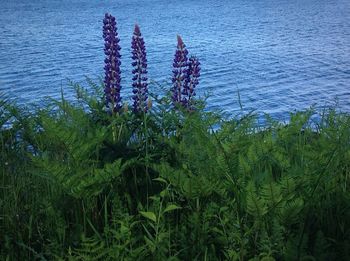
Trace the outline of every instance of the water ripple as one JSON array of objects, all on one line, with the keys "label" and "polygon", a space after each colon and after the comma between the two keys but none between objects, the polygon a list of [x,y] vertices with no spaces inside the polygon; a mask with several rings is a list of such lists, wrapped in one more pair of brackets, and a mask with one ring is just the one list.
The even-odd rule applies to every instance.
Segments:
[{"label": "water ripple", "polygon": [[238,100],[238,90],[245,112],[255,108],[258,112],[267,112],[277,117],[285,117],[290,110],[307,108],[315,103],[320,106],[331,104],[337,98],[341,110],[350,111],[350,95],[349,91],[350,77],[350,2],[346,0],[279,1],[275,0],[257,1],[205,0],[201,1],[189,0],[149,0],[142,3],[136,0],[81,1],[83,0],[43,1],[12,0],[0,2],[0,92],[19,98],[21,102],[32,102],[39,101],[47,96],[59,97],[62,85],[68,98],[72,98],[73,93],[67,86],[67,78],[82,83],[87,75],[95,79],[103,74],[103,43],[101,33],[103,15],[107,10],[117,17],[122,50],[123,93],[127,94],[130,90],[131,76],[130,42],[134,23],[139,23],[145,39],[149,63],[149,76],[152,80],[169,82],[177,34],[181,34],[191,54],[198,56],[202,64],[201,82],[198,91],[198,95],[211,94],[208,102],[209,108],[217,108],[236,113],[241,112]]}]

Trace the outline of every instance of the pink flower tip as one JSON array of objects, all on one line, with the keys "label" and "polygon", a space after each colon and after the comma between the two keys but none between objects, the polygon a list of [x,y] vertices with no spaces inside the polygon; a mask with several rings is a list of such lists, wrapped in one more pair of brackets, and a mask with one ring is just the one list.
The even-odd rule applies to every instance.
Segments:
[{"label": "pink flower tip", "polygon": [[180,35],[177,35],[177,38],[178,46],[183,46],[184,44],[184,43]]},{"label": "pink flower tip", "polygon": [[140,35],[141,34],[139,25],[137,24],[135,24],[135,26],[134,31],[136,35]]}]

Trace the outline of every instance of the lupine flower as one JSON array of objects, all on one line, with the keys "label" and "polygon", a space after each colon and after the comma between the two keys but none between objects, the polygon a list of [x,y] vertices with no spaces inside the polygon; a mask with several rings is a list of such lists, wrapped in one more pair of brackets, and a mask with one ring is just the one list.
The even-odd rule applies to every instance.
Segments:
[{"label": "lupine flower", "polygon": [[105,64],[104,68],[105,72],[105,77],[104,82],[105,88],[104,88],[106,103],[106,107],[112,112],[117,112],[122,108],[121,102],[121,98],[120,93],[121,87],[120,80],[121,82],[120,60],[121,56],[119,52],[120,50],[119,41],[116,24],[116,19],[110,14],[106,13],[103,22],[103,37],[105,41],[104,54],[105,52]]},{"label": "lupine flower", "polygon": [[183,96],[182,103],[184,107],[191,108],[192,100],[192,98],[196,95],[195,91],[195,87],[197,86],[199,82],[200,72],[200,64],[199,60],[195,57],[191,56],[189,60],[188,67],[185,80],[184,82],[184,86],[182,92]]},{"label": "lupine flower", "polygon": [[146,112],[148,108],[147,105],[148,94],[147,73],[147,64],[145,44],[143,39],[141,35],[140,29],[138,25],[135,25],[135,27],[132,39],[132,46],[131,44],[132,52],[132,61],[133,59],[132,66],[135,68],[132,70],[133,76],[133,95],[132,97],[134,101],[133,108],[134,112]]},{"label": "lupine flower", "polygon": [[185,45],[182,40],[182,39],[178,34],[177,39],[177,49],[175,53],[174,61],[173,66],[173,76],[172,80],[173,84],[172,91],[172,99],[174,104],[180,104],[182,101],[182,89],[184,85],[184,81],[185,81],[188,68],[188,57],[187,59],[188,52]]}]

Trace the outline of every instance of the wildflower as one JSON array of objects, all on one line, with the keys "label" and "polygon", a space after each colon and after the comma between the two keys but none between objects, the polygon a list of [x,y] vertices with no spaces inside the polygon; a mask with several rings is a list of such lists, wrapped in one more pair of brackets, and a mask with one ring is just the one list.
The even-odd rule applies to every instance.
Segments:
[{"label": "wildflower", "polygon": [[178,34],[177,39],[177,49],[175,53],[174,61],[173,66],[173,76],[172,80],[173,84],[172,91],[172,99],[174,104],[180,104],[182,101],[182,89],[184,85],[184,82],[186,78],[188,67],[188,57],[187,59],[188,52],[184,43],[182,39]]},{"label": "wildflower", "polygon": [[184,82],[184,86],[182,92],[184,96],[182,100],[182,103],[184,107],[190,108],[192,104],[192,98],[196,95],[195,91],[195,87],[197,86],[199,82],[200,72],[200,64],[199,60],[195,57],[191,56],[189,60],[188,67],[185,80]]},{"label": "wildflower", "polygon": [[132,46],[131,44],[132,52],[132,61],[133,59],[132,66],[135,68],[132,70],[133,76],[133,95],[132,97],[134,101],[133,108],[134,112],[146,112],[148,108],[147,103],[148,96],[147,69],[147,62],[145,44],[138,25],[135,25],[135,27],[132,39]]},{"label": "wildflower", "polygon": [[105,63],[104,69],[105,71],[105,77],[104,81],[105,89],[104,88],[106,102],[106,106],[110,111],[114,112],[118,112],[121,108],[121,98],[120,93],[121,87],[120,80],[121,82],[120,60],[121,56],[119,52],[120,50],[119,41],[116,24],[116,19],[110,14],[106,13],[103,22],[103,36],[105,43],[104,52],[106,56],[104,61]]}]

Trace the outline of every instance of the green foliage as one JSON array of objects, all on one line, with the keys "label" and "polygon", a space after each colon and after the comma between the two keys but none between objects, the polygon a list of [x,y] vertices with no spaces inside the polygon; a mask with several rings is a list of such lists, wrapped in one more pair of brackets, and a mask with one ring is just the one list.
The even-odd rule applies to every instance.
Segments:
[{"label": "green foliage", "polygon": [[73,103],[65,100],[51,101],[39,108],[20,108],[4,100],[0,101],[0,259],[7,260],[258,260],[347,260],[350,256],[350,198],[349,187],[350,165],[350,116],[330,109],[319,114],[312,110],[292,114],[288,125],[276,122],[267,117],[267,125],[258,127],[255,115],[249,114],[241,118],[227,120],[220,113],[204,111],[204,106],[193,112],[171,110],[169,99],[154,97],[154,107],[146,114],[134,115],[130,110],[114,115],[107,114],[103,108],[101,88],[88,79],[94,94],[75,84],[78,99]]}]

